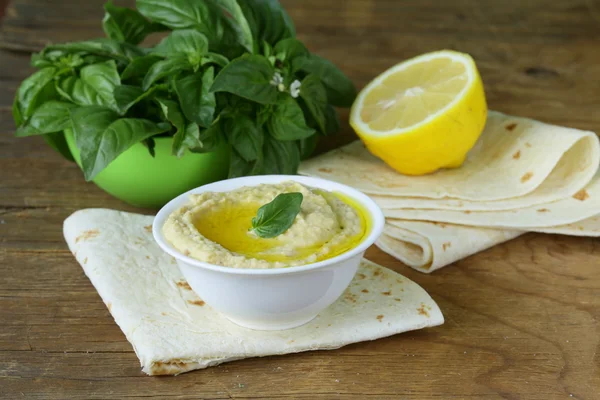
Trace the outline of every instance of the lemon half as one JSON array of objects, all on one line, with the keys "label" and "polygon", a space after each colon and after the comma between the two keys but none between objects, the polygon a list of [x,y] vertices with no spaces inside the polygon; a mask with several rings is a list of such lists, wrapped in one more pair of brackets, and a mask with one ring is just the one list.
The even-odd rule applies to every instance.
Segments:
[{"label": "lemon half", "polygon": [[360,92],[351,110],[350,124],[371,152],[399,172],[408,175],[420,175],[430,173],[442,168],[453,168],[461,166],[468,152],[474,145],[483,130],[487,116],[487,108],[482,81],[474,61],[468,54],[444,50],[419,56],[396,65],[377,77]]}]

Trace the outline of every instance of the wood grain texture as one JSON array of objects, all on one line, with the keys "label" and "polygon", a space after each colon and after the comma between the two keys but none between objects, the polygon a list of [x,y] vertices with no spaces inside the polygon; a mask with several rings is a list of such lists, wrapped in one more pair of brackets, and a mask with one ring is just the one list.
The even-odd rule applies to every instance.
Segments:
[{"label": "wood grain texture", "polygon": [[[61,230],[63,219],[78,208],[104,207],[143,212],[110,197],[92,184],[85,183],[78,168],[52,152],[40,138],[14,139],[9,107],[18,82],[31,72],[26,52],[40,49],[45,43],[90,38],[100,35],[101,1],[56,1],[12,0],[0,32],[0,78],[0,272],[0,398],[63,399],[142,398],[179,399],[409,399],[600,399],[600,358],[597,354],[600,337],[600,243],[597,239],[528,234],[429,275],[420,274],[372,247],[367,257],[401,273],[423,286],[438,302],[447,320],[443,326],[329,351],[244,360],[175,377],[151,378],[142,375],[135,354],[65,245]],[[490,108],[568,126],[600,131],[600,51],[600,2],[593,0],[544,0],[516,1],[352,0],[337,2],[283,0],[295,21],[300,38],[314,51],[333,60],[361,87],[379,72],[407,57],[443,47],[471,53],[481,69]],[[352,139],[352,132],[345,122],[342,135],[321,145],[322,150]]]}]

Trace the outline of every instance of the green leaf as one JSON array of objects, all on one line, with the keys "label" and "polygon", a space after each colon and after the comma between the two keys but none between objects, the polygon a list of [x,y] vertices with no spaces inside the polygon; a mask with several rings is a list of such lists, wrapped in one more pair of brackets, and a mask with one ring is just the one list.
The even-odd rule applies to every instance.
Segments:
[{"label": "green leaf", "polygon": [[159,88],[155,86],[146,91],[141,88],[137,86],[127,85],[120,85],[115,88],[114,92],[114,96],[119,113],[123,115],[132,107],[141,101],[151,96]]},{"label": "green leaf", "polygon": [[95,104],[104,105],[116,109],[116,102],[114,96],[114,89],[121,84],[120,77],[118,73],[115,61],[111,60],[106,62],[87,66],[82,68],[80,74],[82,84],[83,83],[90,86],[98,95],[103,100]]},{"label": "green leaf", "polygon": [[239,34],[239,42],[248,52],[252,53],[254,49],[254,41],[252,31],[248,22],[237,0],[215,0],[219,5],[228,12],[231,17],[235,22],[238,28]]},{"label": "green leaf", "polygon": [[325,114],[327,106],[327,94],[325,89],[320,80],[316,75],[311,74],[302,80],[300,91],[300,96],[306,105],[312,117],[316,123],[321,133],[327,134],[326,122],[326,118]]},{"label": "green leaf", "polygon": [[132,78],[140,77],[144,77],[152,66],[156,63],[162,60],[162,58],[158,56],[154,55],[148,55],[139,57],[132,60],[126,67],[121,74],[121,80],[128,80]]},{"label": "green leaf", "polygon": [[148,150],[149,154],[154,158],[156,154],[155,153],[155,148],[156,144],[154,139],[152,137],[146,139],[141,142]]},{"label": "green leaf", "polygon": [[91,40],[58,44],[47,46],[42,53],[44,54],[55,51],[62,52],[63,54],[76,53],[85,53],[93,55],[107,57],[124,61],[128,61],[133,58],[133,54],[142,55],[137,48],[128,46],[124,43],[109,39],[94,39],[96,40]]},{"label": "green leaf", "polygon": [[260,43],[263,40],[273,45],[285,38],[295,37],[296,32],[292,20],[277,0],[254,0],[250,1],[243,1],[239,3],[243,13],[247,20],[256,42]]},{"label": "green leaf", "polygon": [[252,161],[248,161],[243,158],[235,149],[232,149],[230,155],[230,162],[228,178],[234,178],[243,176],[260,175],[263,162],[262,161],[262,153],[259,154],[257,159]]},{"label": "green leaf", "polygon": [[244,55],[228,64],[217,76],[210,90],[213,92],[228,92],[252,101],[263,104],[273,104],[277,102],[279,92],[276,87],[270,83],[273,78],[275,71],[266,58],[258,55]]},{"label": "green leaf", "polygon": [[157,134],[170,130],[170,125],[165,123],[157,124],[146,119],[119,118],[118,114],[112,110],[102,106],[90,106],[71,109],[71,116],[75,141],[80,152],[83,172],[86,180],[91,180],[117,157],[133,145]]},{"label": "green leaf", "polygon": [[292,62],[295,58],[300,57],[307,57],[310,53],[302,42],[294,38],[288,38],[280,41],[275,45],[274,50],[274,54],[279,60],[287,62]]},{"label": "green leaf", "polygon": [[240,156],[245,160],[249,162],[254,161],[260,158],[262,151],[264,136],[262,131],[251,117],[243,115],[241,115],[226,121],[225,130],[228,140],[228,141]]},{"label": "green leaf", "polygon": [[267,123],[268,128],[271,135],[278,140],[298,140],[303,139],[315,134],[315,130],[307,126],[302,109],[294,99],[288,95],[284,95],[278,104],[274,107],[274,111]]},{"label": "green leaf", "polygon": [[142,86],[143,90],[148,90],[152,84],[159,80],[169,76],[172,77],[182,71],[186,70],[190,70],[193,68],[185,57],[177,56],[179,57],[174,57],[161,61],[157,62],[151,66],[144,78]]},{"label": "green leaf", "polygon": [[291,175],[296,174],[300,161],[300,156],[297,142],[291,141],[279,141],[269,136],[266,136],[263,151],[263,157],[264,161],[262,171],[263,174],[282,174]]},{"label": "green leaf", "polygon": [[202,56],[201,65],[210,64],[215,64],[221,67],[225,67],[229,62],[228,58],[216,53],[208,52],[203,58]]},{"label": "green leaf", "polygon": [[278,236],[288,230],[292,225],[301,208],[303,197],[302,193],[296,192],[290,193],[282,193],[276,196],[274,200],[262,206],[258,209],[257,216],[252,219],[252,229],[256,235],[262,238],[272,238]]},{"label": "green leaf", "polygon": [[154,48],[153,53],[167,57],[186,56],[192,65],[196,67],[199,66],[202,58],[208,51],[208,39],[204,34],[192,29],[186,29],[182,30],[175,30],[170,35],[165,38]]},{"label": "green leaf", "polygon": [[59,132],[54,132],[46,134],[42,136],[46,143],[52,147],[56,151],[69,161],[73,162],[75,161],[72,155],[62,131],[57,131]]},{"label": "green leaf", "polygon": [[12,108],[12,114],[15,125],[17,128],[21,126],[24,122],[24,119],[19,108],[18,96],[17,98],[17,95],[13,101]]},{"label": "green leaf", "polygon": [[308,57],[301,57],[294,59],[293,66],[295,70],[301,70],[307,73],[316,75],[325,87],[327,92],[328,102],[336,106],[343,107],[350,107],[354,101],[356,94],[356,90],[351,80],[344,75],[332,62],[313,54]]},{"label": "green leaf", "polygon": [[18,128],[15,135],[19,137],[45,134],[62,131],[70,127],[71,123],[69,110],[77,106],[75,104],[58,101],[48,101],[37,108],[29,120],[26,125]]},{"label": "green leaf", "polygon": [[209,91],[213,83],[214,75],[214,68],[210,67],[205,72],[199,71],[192,75],[187,76],[175,82],[175,87],[183,112],[188,120],[195,122],[202,127],[209,127],[213,122],[216,105],[215,93]]},{"label": "green leaf", "polygon": [[336,109],[331,105],[327,105],[325,113],[326,119],[326,134],[331,135],[337,133],[340,129],[340,122],[338,113]]},{"label": "green leaf", "polygon": [[314,135],[304,139],[298,141],[299,154],[300,160],[304,160],[309,158],[314,152],[316,148],[318,141],[318,135]]},{"label": "green leaf", "polygon": [[201,140],[201,133],[200,129],[197,124],[192,122],[188,124],[185,128],[185,135],[183,141],[183,146],[193,152],[199,153],[204,151],[203,144]]},{"label": "green leaf", "polygon": [[52,98],[49,93],[49,90],[54,91],[53,84],[53,80],[57,72],[56,68],[50,67],[38,71],[23,81],[17,91],[15,101],[17,105],[12,107],[18,111],[16,114],[13,110],[13,115],[17,116],[16,120],[20,120],[21,123],[29,118],[40,104]]},{"label": "green leaf", "polygon": [[[165,117],[176,129],[176,131],[173,137],[172,154],[178,157],[183,156],[187,147],[184,144],[187,134],[186,129],[186,122],[177,102],[170,100],[161,98],[157,100]],[[194,136],[198,138],[199,134]],[[194,132],[191,132],[193,137]]]},{"label": "green leaf", "polygon": [[105,12],[105,16],[103,20],[103,29],[105,33],[110,39],[118,41],[125,42],[136,45],[143,41],[147,35],[155,31],[155,26],[137,11],[129,8],[115,6],[110,1],[104,5]]},{"label": "green leaf", "polygon": [[199,131],[199,139],[201,144],[200,147],[190,148],[191,152],[201,153],[210,152],[215,150],[223,144],[225,140],[224,135],[220,121],[216,121],[214,124],[207,128]]},{"label": "green leaf", "polygon": [[186,0],[136,0],[137,8],[145,16],[172,29],[193,29],[205,34],[209,41],[210,50],[233,58],[240,55],[245,51],[242,45],[244,41],[241,29],[232,18],[228,17],[217,0],[192,1]]}]

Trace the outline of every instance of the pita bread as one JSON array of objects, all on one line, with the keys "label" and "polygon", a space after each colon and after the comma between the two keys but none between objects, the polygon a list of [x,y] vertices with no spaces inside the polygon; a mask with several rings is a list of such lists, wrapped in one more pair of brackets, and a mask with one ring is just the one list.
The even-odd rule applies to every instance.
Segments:
[{"label": "pita bread", "polygon": [[[541,204],[572,196],[589,183],[596,172],[600,161],[600,144],[597,136],[591,132],[551,125],[530,119],[510,116],[490,111],[484,132],[461,168],[444,170],[426,176],[406,176],[398,173],[369,153],[362,143],[358,141],[302,163],[299,170],[301,174],[329,179],[354,187],[368,194],[397,198],[451,199],[478,202],[490,202],[519,198],[503,206],[490,205],[493,209],[514,208],[535,204]],[[386,208],[399,208],[394,205],[382,204]]]},{"label": "pita bread", "polygon": [[550,125],[529,119],[510,116],[490,111],[484,132],[462,167],[425,176],[412,177],[399,174],[371,155],[359,141],[303,163],[299,172],[345,183],[370,194],[383,210],[387,221],[383,234],[375,245],[421,272],[431,272],[455,261],[518,236],[527,231],[585,236],[600,236],[600,143],[595,133]]},{"label": "pita bread", "polygon": [[193,293],[183,278],[173,258],[164,253],[154,242],[151,232],[153,217],[103,209],[79,210],[64,221],[64,235],[68,245],[137,354],[144,372],[150,375],[177,374],[243,358],[292,353],[310,350],[335,349],[351,343],[380,338],[403,332],[443,324],[443,317],[437,305],[421,287],[401,275],[366,260],[363,261],[355,278],[343,296],[311,322],[303,326],[285,331],[254,331],[235,325],[213,310]]}]

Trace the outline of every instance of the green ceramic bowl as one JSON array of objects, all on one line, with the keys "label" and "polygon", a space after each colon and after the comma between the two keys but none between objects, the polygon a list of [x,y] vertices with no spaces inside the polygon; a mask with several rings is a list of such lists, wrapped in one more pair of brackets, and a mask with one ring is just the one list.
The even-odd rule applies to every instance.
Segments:
[{"label": "green ceramic bowl", "polygon": [[[226,145],[210,153],[186,153],[181,159],[171,155],[172,139],[167,137],[155,139],[155,158],[151,157],[146,147],[140,143],[136,144],[119,156],[97,175],[93,182],[108,193],[130,204],[141,207],[158,208],[177,196],[189,190],[227,177],[229,158],[229,150]],[[70,150],[77,163],[81,168],[80,153],[76,146],[72,131],[66,129],[65,137]]]}]

